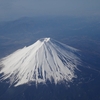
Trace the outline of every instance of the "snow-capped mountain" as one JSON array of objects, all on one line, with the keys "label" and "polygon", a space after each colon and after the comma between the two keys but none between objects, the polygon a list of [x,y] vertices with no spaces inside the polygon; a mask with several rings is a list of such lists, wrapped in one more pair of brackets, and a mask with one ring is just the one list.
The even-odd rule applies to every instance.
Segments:
[{"label": "snow-capped mountain", "polygon": [[26,84],[30,82],[41,83],[41,82],[45,84],[48,79],[51,83],[53,79],[55,84],[62,81],[70,82],[74,79],[72,78],[77,78],[77,75],[75,74],[75,70],[78,70],[77,66],[80,64],[80,59],[77,55],[78,50],[72,47],[66,45],[55,40],[48,38],[43,38],[37,41],[33,44],[29,46],[18,50],[11,54],[6,57],[2,58],[0,61],[0,68],[1,66],[0,74],[2,74],[1,82],[3,80],[9,79],[10,84],[16,86],[23,85],[21,84]]}]

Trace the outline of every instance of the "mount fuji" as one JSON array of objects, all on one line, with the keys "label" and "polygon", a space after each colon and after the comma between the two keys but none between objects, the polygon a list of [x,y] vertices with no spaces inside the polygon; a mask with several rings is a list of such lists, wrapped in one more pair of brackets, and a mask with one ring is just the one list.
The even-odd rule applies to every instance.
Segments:
[{"label": "mount fuji", "polygon": [[93,64],[91,58],[87,53],[85,54],[84,52],[69,46],[50,38],[42,38],[31,45],[18,50],[7,56],[1,59],[0,60],[0,100],[100,100],[100,71],[98,66],[98,68],[94,65]]},{"label": "mount fuji", "polygon": [[77,56],[79,51],[79,50],[76,49],[72,47],[68,46],[53,39],[49,38],[42,38],[31,45],[18,50],[11,54],[6,57],[2,58],[0,61],[0,72],[1,76],[0,81],[8,80],[6,81],[10,83],[10,85],[16,86],[15,87],[20,85],[27,84],[34,82],[37,84],[42,83],[46,84],[45,83],[49,80],[52,84],[53,81],[56,85],[57,84],[61,82],[65,82],[67,83],[69,82],[73,82],[73,78],[77,78],[77,74],[75,72],[76,70],[80,71],[79,70],[77,66],[81,64],[81,59]]}]

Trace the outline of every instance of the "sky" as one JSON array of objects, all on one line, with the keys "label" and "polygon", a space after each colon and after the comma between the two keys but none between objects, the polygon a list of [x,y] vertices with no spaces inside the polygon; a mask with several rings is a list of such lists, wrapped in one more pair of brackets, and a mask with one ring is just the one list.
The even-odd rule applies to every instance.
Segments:
[{"label": "sky", "polygon": [[4,21],[17,19],[22,17],[26,17],[43,16],[67,16],[80,17],[84,16],[82,17],[91,16],[100,16],[100,0],[0,0],[0,21]]}]

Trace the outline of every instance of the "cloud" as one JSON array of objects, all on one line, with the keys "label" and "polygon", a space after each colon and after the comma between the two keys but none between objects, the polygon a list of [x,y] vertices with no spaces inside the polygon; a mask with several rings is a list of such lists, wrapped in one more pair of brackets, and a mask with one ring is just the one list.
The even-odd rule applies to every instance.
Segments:
[{"label": "cloud", "polygon": [[7,1],[5,0],[1,0],[0,3],[0,19],[5,20],[11,19],[15,19],[20,17],[29,16],[29,17],[32,16],[65,16],[63,15],[70,16],[86,16],[97,15],[95,14],[100,15],[100,8],[99,3],[100,5],[100,0],[92,1],[94,0],[83,0],[85,1],[81,0],[11,0]]}]

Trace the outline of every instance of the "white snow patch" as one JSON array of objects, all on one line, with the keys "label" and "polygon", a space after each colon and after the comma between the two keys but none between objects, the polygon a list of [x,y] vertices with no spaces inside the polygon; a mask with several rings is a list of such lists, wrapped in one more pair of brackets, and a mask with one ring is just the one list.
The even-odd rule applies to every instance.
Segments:
[{"label": "white snow patch", "polygon": [[25,47],[22,49],[20,49],[6,57],[1,59],[0,63],[1,67],[3,64],[3,67],[0,72],[1,73],[3,73],[2,79],[0,80],[10,79],[10,84],[12,85],[13,83],[15,87],[16,86],[28,83],[29,82],[34,82],[38,83],[42,82],[44,83],[48,80],[50,80],[51,81],[53,77],[55,84],[56,84],[60,81],[64,81],[62,80],[68,81],[66,82],[72,81],[73,78],[76,78],[76,76],[74,72],[76,68],[77,70],[77,65],[79,65],[79,62],[80,60],[74,53],[78,51],[77,49],[73,48],[59,42],[49,38],[45,38],[39,40],[32,45],[27,47]]}]

